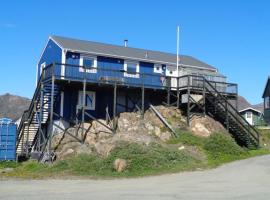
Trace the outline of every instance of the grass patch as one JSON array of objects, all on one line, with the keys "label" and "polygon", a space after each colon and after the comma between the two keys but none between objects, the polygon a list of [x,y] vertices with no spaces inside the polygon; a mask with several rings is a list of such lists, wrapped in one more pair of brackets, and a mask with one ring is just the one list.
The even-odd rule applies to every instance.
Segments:
[{"label": "grass patch", "polygon": [[171,144],[178,144],[180,143],[184,145],[188,145],[192,146],[203,147],[203,146],[207,140],[207,138],[201,137],[196,136],[189,132],[183,132],[181,133],[178,129],[177,134],[180,136],[176,138],[173,138],[166,143]]},{"label": "grass patch", "polygon": [[9,168],[15,168],[19,166],[19,163],[18,163],[14,161],[0,161],[0,169]]},{"label": "grass patch", "polygon": [[[44,165],[36,162],[30,161],[24,163],[7,176],[12,176],[24,178],[26,177],[31,178],[41,178],[51,176],[57,176],[66,175],[79,176],[102,177],[135,177],[182,171],[185,170],[193,170],[200,166],[201,162],[188,154],[175,148],[165,147],[158,144],[151,144],[147,146],[136,144],[124,143],[120,143],[111,153],[108,157],[102,158],[96,155],[87,155],[83,154],[72,157],[70,159],[59,161],[51,166]],[[126,159],[128,163],[127,169],[121,173],[116,172],[113,168],[113,164],[116,158]]]},{"label": "grass patch", "polygon": [[[122,142],[118,144],[108,157],[101,157],[97,155],[89,155],[83,154],[75,156],[65,160],[55,162],[54,164],[50,166],[33,161],[29,161],[18,164],[14,162],[0,162],[0,169],[9,167],[16,168],[13,172],[2,174],[2,176],[24,178],[37,178],[79,176],[96,177],[94,178],[105,177],[134,177],[160,174],[184,171],[190,171],[199,168],[206,168],[213,167],[235,160],[243,159],[255,156],[268,154],[270,153],[270,149],[264,148],[256,150],[249,150],[239,147],[229,135],[219,134],[212,134],[210,137],[206,138],[195,136],[190,133],[186,132],[185,133],[181,133],[179,138],[175,138],[170,140],[167,145],[162,145],[154,143],[147,146],[132,143]],[[116,158],[125,159],[128,164],[127,169],[121,173],[116,172],[113,168],[113,164]],[[183,150],[179,150],[180,145],[187,147]],[[203,154],[202,159],[198,155]]]}]

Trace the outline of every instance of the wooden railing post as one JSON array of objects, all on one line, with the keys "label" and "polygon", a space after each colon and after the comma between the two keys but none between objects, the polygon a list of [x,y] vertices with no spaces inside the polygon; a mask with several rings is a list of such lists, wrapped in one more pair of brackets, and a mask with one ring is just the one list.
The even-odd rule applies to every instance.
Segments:
[{"label": "wooden railing post", "polygon": [[190,76],[188,76],[187,92],[187,124],[189,128],[190,125]]}]

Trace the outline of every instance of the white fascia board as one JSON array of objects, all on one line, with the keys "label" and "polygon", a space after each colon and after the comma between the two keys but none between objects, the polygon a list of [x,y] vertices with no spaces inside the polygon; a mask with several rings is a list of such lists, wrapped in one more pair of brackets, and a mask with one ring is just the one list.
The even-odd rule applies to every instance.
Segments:
[{"label": "white fascia board", "polygon": [[249,107],[238,111],[239,113],[242,112],[249,110],[252,110],[259,113],[263,113],[262,112],[258,110],[251,107]]}]

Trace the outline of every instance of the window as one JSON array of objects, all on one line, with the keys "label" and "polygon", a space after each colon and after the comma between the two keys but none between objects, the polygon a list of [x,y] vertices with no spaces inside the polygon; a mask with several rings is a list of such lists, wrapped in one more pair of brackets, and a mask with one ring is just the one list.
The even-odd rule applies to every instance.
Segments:
[{"label": "window", "polygon": [[172,66],[167,66],[166,71],[166,75],[169,76],[176,76],[177,74],[176,67]]},{"label": "window", "polygon": [[268,109],[270,108],[270,100],[269,96],[267,97],[265,97],[265,108]]},{"label": "window", "polygon": [[[95,57],[81,57],[80,60],[80,66],[84,66],[86,68],[86,72],[89,73],[96,73],[97,71],[98,70],[94,68],[97,68],[97,58]],[[80,67],[79,70],[80,72],[84,72],[84,68],[82,67]]]},{"label": "window", "polygon": [[43,70],[46,66],[46,62],[43,62],[40,66],[40,76]]},{"label": "window", "polygon": [[[95,109],[96,93],[92,91],[86,91],[85,96],[85,109],[88,110],[95,110]],[[83,91],[79,91],[78,103],[77,107],[78,109],[82,108],[83,104]]]},{"label": "window", "polygon": [[162,65],[158,64],[155,64],[154,67],[154,73],[162,73]]},{"label": "window", "polygon": [[252,118],[252,112],[247,112],[246,115],[247,120],[248,119]]},{"label": "window", "polygon": [[128,61],[124,63],[124,72],[125,70],[124,76],[129,77],[135,78],[139,78],[139,63],[137,62]]}]

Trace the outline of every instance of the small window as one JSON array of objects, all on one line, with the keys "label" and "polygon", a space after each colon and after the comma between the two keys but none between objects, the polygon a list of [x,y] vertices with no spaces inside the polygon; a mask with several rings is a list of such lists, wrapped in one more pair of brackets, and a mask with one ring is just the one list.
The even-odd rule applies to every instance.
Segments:
[{"label": "small window", "polygon": [[247,112],[246,115],[247,120],[248,119],[252,118],[252,112]]},{"label": "small window", "polygon": [[139,63],[135,62],[127,61],[129,62],[125,62],[124,65],[124,72],[125,70],[124,76],[129,77],[135,78],[139,78]]},{"label": "small window", "polygon": [[270,98],[269,97],[265,97],[265,108],[268,109],[270,108]]},{"label": "small window", "polygon": [[162,65],[158,64],[155,64],[154,67],[154,73],[162,73]]},{"label": "small window", "polygon": [[[86,72],[89,73],[95,73],[98,71],[94,68],[97,68],[97,59],[94,57],[81,57],[80,60],[80,66],[84,66],[86,68]],[[84,72],[84,68],[82,67],[80,67],[79,70],[80,72]]]}]

